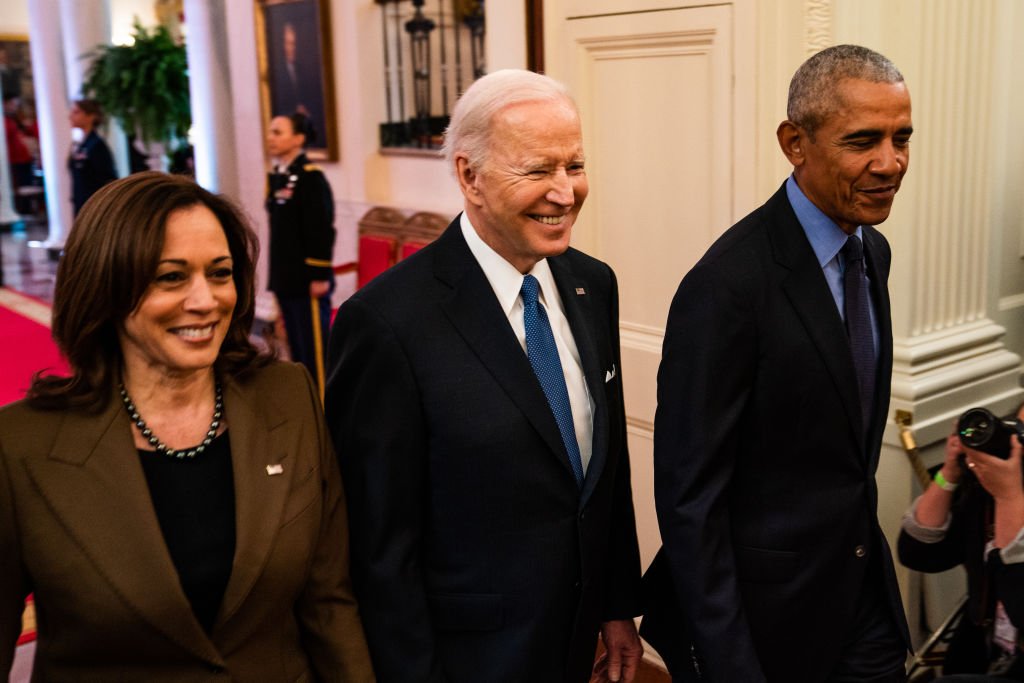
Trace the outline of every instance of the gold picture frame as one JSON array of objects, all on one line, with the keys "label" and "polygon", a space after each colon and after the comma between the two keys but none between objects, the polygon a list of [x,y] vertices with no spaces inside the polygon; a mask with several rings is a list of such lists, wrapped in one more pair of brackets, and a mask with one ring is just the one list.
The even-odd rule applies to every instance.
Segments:
[{"label": "gold picture frame", "polygon": [[307,154],[311,159],[333,161],[339,160],[339,148],[335,101],[333,57],[331,45],[331,29],[328,0],[255,0],[255,12],[261,105],[264,128],[272,117],[302,111],[308,115],[314,128],[316,138],[307,144]]}]

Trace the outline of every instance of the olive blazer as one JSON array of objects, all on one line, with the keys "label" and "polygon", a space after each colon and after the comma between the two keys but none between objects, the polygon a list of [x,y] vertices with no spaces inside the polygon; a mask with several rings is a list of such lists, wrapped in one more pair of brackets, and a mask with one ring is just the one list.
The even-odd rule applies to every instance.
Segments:
[{"label": "olive blazer", "polygon": [[23,600],[30,591],[35,593],[38,635],[33,677],[40,680],[111,680],[182,681],[229,680],[292,681],[373,681],[361,622],[349,581],[347,516],[343,490],[314,385],[301,366],[277,363],[224,383],[224,410],[229,425],[236,506],[236,548],[230,579],[215,623],[209,636],[195,618],[165,544],[123,405],[114,394],[100,413],[36,410],[19,401],[0,410],[0,672],[6,678],[19,629]]}]

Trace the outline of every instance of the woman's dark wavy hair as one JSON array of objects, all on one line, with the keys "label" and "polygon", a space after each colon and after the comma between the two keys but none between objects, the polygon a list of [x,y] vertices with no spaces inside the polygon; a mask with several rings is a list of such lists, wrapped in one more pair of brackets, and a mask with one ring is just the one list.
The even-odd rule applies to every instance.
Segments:
[{"label": "woman's dark wavy hair", "polygon": [[118,333],[127,317],[134,311],[154,278],[163,247],[168,217],[175,211],[203,205],[216,216],[225,233],[232,259],[237,301],[231,321],[214,367],[219,375],[238,375],[270,361],[253,346],[248,336],[255,314],[255,266],[259,249],[256,236],[234,204],[222,196],[211,193],[185,177],[145,171],[107,184],[88,200],[74,222],[58,267],[53,307],[52,336],[71,367],[70,377],[36,374],[26,397],[32,406],[47,409],[76,407],[99,411],[110,398],[121,371],[123,358]]},{"label": "woman's dark wavy hair", "polygon": [[93,99],[78,99],[73,101],[73,104],[77,106],[84,113],[94,118],[94,126],[102,125],[104,121],[104,115],[102,107],[98,101]]}]

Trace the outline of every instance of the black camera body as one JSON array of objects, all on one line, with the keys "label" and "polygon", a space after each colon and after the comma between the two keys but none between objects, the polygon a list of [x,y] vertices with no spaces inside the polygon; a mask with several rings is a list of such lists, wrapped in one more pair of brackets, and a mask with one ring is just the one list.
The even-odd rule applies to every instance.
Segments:
[{"label": "black camera body", "polygon": [[963,413],[958,422],[957,429],[961,442],[966,446],[986,453],[1005,460],[1010,457],[1010,438],[1015,435],[1020,442],[1024,445],[1024,423],[1020,419],[1012,420],[1002,420],[985,408],[972,408]]}]

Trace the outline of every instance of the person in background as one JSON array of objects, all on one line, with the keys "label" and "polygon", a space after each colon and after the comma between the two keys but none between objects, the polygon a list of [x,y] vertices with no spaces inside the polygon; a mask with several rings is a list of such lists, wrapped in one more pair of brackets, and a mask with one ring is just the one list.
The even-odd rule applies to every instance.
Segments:
[{"label": "person in background", "polygon": [[[30,186],[34,184],[33,164],[34,158],[27,141],[29,134],[28,130],[20,118],[20,98],[17,94],[4,91],[3,98],[4,125],[8,151],[8,162],[10,167],[12,187],[16,190],[20,187]],[[19,206],[14,207],[21,213],[29,213],[27,207],[18,202]]]},{"label": "person in background", "polygon": [[596,667],[597,681],[632,681],[643,651],[632,619],[639,614],[639,556],[631,489],[619,344],[617,280],[609,266],[569,247],[573,226],[588,192],[579,114],[564,84],[523,70],[500,70],[476,80],[457,101],[446,137],[446,160],[463,193],[465,209],[437,240],[376,278],[341,306],[332,332],[326,413],[350,495],[353,577],[378,678],[385,683],[586,683],[591,680],[599,632],[608,653]]},{"label": "person in background", "polygon": [[181,177],[146,171],[106,185],[85,205],[71,230],[58,269],[53,309],[52,335],[71,367],[71,376],[37,375],[25,400],[0,408],[0,674],[6,681],[27,595],[33,592],[39,633],[32,680],[163,681],[337,681],[367,683],[374,680],[359,614],[350,583],[345,499],[316,388],[304,368],[260,355],[247,338],[253,320],[256,237],[233,204]]},{"label": "person in background", "polygon": [[887,281],[891,258],[888,241],[874,226],[886,220],[908,166],[912,128],[910,96],[902,75],[889,59],[861,46],[839,45],[814,54],[797,69],[790,83],[787,118],[777,127],[777,139],[794,172],[768,201],[724,233],[682,280],[669,311],[659,374],[654,443],[656,509],[664,547],[647,575],[668,578],[655,593],[652,611],[672,606],[685,616],[682,629],[647,638],[674,665],[673,675],[716,683],[894,683],[904,680],[909,635],[888,543],[878,523],[876,471],[890,394],[892,339]]},{"label": "person in background", "polygon": [[[1021,629],[1024,625],[1024,486],[1022,482],[1022,447],[1017,437],[1011,437],[1010,457],[1005,460],[964,446],[955,432],[946,439],[944,461],[933,481],[904,515],[898,546],[899,559],[908,568],[929,573],[940,572],[962,565],[967,573],[968,600],[965,613],[960,619],[947,649],[943,667],[942,683],[1007,680],[1024,681],[1024,653],[1021,648]],[[1017,412],[1017,419],[1024,419],[1023,405]]]},{"label": "person in background", "polygon": [[288,116],[275,116],[270,123],[267,136],[267,147],[274,164],[269,176],[266,203],[270,227],[269,288],[276,296],[285,325],[291,358],[306,365],[317,382],[322,397],[325,383],[324,365],[331,310],[330,296],[334,288],[332,261],[335,236],[333,198],[330,186],[319,167],[309,162],[303,150],[315,137],[308,118],[299,112]]},{"label": "person in background", "polygon": [[114,162],[110,149],[96,129],[103,123],[102,109],[97,101],[89,99],[80,99],[73,102],[69,115],[69,120],[72,127],[81,131],[81,136],[73,145],[68,161],[72,182],[72,200],[74,215],[78,214],[87,200],[101,187],[117,178]]}]

